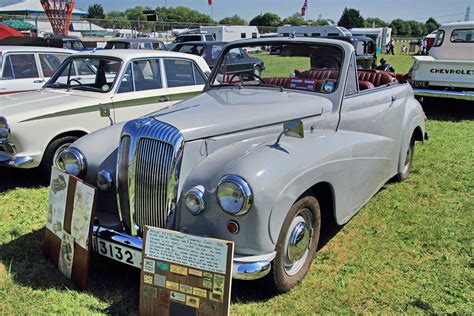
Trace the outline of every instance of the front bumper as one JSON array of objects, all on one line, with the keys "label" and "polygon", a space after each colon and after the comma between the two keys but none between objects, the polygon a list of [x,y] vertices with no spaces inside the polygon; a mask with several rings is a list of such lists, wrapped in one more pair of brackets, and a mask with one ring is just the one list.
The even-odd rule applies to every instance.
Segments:
[{"label": "front bumper", "polygon": [[[275,258],[276,252],[257,256],[246,256],[234,255],[232,276],[234,279],[245,280],[254,280],[259,279],[265,276],[270,272],[271,266],[271,261]],[[94,225],[93,232],[94,237],[98,237],[107,241],[119,244],[124,247],[131,248],[140,252],[142,251],[142,239],[139,237],[134,237],[102,226]]]},{"label": "front bumper", "polygon": [[33,158],[29,156],[24,156],[20,157],[16,156],[9,156],[0,154],[0,166],[6,167],[27,168],[30,166],[33,161]]},{"label": "front bumper", "polygon": [[443,98],[447,98],[463,100],[474,101],[474,92],[466,91],[449,91],[445,90],[425,89],[421,89],[416,88],[414,91],[415,95],[419,97],[426,97]]}]

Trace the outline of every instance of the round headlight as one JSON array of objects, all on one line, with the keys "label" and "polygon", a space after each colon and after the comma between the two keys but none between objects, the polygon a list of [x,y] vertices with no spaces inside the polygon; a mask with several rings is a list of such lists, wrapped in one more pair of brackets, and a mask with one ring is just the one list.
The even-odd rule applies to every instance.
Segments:
[{"label": "round headlight", "polygon": [[57,160],[58,167],[69,174],[76,176],[79,176],[85,172],[86,168],[86,161],[84,157],[81,152],[77,149],[73,148],[70,148],[62,152],[61,152]]},{"label": "round headlight", "polygon": [[102,191],[107,191],[111,189],[113,184],[113,177],[110,171],[107,170],[103,170],[99,172],[97,176],[97,187]]},{"label": "round headlight", "polygon": [[220,181],[217,187],[217,198],[219,205],[223,210],[229,214],[234,215],[242,215],[248,212],[252,205],[252,192],[250,187],[245,180],[238,176],[232,175],[225,175]]},{"label": "round headlight", "polygon": [[4,129],[2,128],[8,129],[9,126],[8,125],[7,119],[5,117],[1,116],[0,117],[0,129]]},{"label": "round headlight", "polygon": [[205,208],[204,195],[204,189],[200,185],[189,190],[185,195],[185,204],[188,209],[193,215],[197,215],[201,213]]}]

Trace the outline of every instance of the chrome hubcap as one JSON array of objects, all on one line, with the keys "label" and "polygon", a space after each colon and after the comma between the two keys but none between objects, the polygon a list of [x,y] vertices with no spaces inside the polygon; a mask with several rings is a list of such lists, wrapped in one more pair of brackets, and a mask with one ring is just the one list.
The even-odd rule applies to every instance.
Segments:
[{"label": "chrome hubcap", "polygon": [[62,153],[70,147],[71,143],[68,143],[61,145],[56,151],[53,157],[53,165],[63,171],[64,171],[64,167],[59,158],[60,158],[61,153]]},{"label": "chrome hubcap", "polygon": [[312,215],[310,210],[306,209],[302,209],[293,220],[290,226],[285,246],[285,271],[289,276],[298,273],[306,261],[308,256],[309,250],[311,244],[312,228]]}]

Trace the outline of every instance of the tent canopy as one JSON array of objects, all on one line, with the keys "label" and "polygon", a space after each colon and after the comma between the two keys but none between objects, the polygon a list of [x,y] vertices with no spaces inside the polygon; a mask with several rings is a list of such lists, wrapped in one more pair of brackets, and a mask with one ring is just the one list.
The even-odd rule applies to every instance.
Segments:
[{"label": "tent canopy", "polygon": [[20,31],[29,31],[33,29],[36,29],[35,25],[32,24],[28,22],[20,20],[5,20],[2,22],[0,22],[2,24],[10,27]]},{"label": "tent canopy", "polygon": [[23,35],[23,34],[12,28],[8,26],[1,24],[0,25],[0,39],[5,39],[3,38],[14,36],[18,36],[22,37]]}]

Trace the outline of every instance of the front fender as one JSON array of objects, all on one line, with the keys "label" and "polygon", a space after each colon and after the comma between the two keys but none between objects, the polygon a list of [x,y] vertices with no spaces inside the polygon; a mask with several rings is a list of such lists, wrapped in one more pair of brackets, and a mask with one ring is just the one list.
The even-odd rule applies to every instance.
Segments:
[{"label": "front fender", "polygon": [[398,172],[402,172],[404,165],[405,160],[405,156],[409,146],[411,138],[414,133],[420,133],[415,135],[417,141],[424,141],[424,136],[426,132],[425,123],[425,115],[421,106],[419,102],[413,97],[408,97],[406,104],[405,111],[401,133],[401,146],[399,155]]},{"label": "front fender", "polygon": [[[179,205],[180,213],[180,229],[195,234],[207,235],[235,241],[236,253],[254,255],[273,251],[286,215],[294,202],[306,191],[317,183],[326,182],[333,186],[333,190],[343,197],[350,191],[350,182],[341,180],[348,176],[342,173],[350,167],[354,144],[360,142],[360,136],[355,133],[328,131],[321,131],[307,134],[304,139],[287,138],[283,137],[279,146],[273,146],[274,138],[258,145],[243,142],[227,146],[207,157],[194,167],[192,172],[186,177],[181,196],[194,185],[202,185],[205,189],[206,210],[198,216],[192,216],[185,208],[182,197]],[[225,174],[235,174],[245,179],[252,188],[254,199],[252,207],[248,213],[242,216],[231,216],[222,211],[217,204],[217,199],[215,195],[217,183]],[[230,234],[225,227],[230,219],[238,221],[241,231],[235,235]],[[334,205],[342,208],[351,206],[350,198],[336,199]],[[340,221],[346,216],[341,213]],[[367,142],[377,141],[370,138]]]}]

